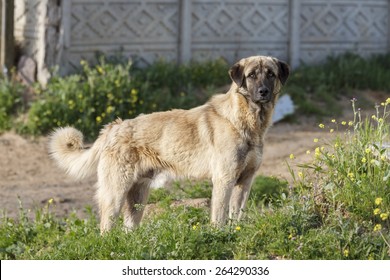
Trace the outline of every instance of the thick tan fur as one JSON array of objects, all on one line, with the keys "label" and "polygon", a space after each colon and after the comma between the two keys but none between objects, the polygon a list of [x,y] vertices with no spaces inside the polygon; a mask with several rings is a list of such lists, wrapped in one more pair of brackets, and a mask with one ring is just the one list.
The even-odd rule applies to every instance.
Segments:
[{"label": "thick tan fur", "polygon": [[239,219],[245,206],[254,176],[261,163],[264,138],[266,132],[271,123],[272,113],[281,87],[288,77],[289,70],[286,64],[272,57],[256,56],[241,60],[231,68],[229,73],[233,81],[231,88],[227,93],[215,95],[204,105],[188,110],[176,110],[154,113],[127,120],[118,120],[107,125],[101,130],[100,135],[91,148],[83,149],[83,135],[77,130],[70,127],[57,129],[50,137],[49,151],[54,160],[70,175],[80,179],[97,172],[98,181],[96,198],[98,202],[101,218],[100,228],[102,233],[112,228],[112,221],[123,210],[125,227],[130,228],[137,226],[141,221],[143,210],[138,204],[146,204],[151,183],[156,176],[162,173],[174,177],[185,177],[211,180],[213,184],[211,218],[211,222],[217,225],[225,224],[228,216],[233,219]]}]

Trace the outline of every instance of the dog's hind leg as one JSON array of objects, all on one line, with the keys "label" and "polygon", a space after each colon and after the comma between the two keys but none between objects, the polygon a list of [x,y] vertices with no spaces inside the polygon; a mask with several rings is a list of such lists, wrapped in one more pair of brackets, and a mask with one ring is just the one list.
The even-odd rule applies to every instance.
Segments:
[{"label": "dog's hind leg", "polygon": [[97,200],[100,212],[100,228],[101,234],[108,231],[112,228],[113,222],[119,215],[125,200],[125,196],[128,190],[131,185],[128,179],[126,179],[126,176],[121,176],[117,168],[113,165],[110,166],[106,164],[106,165],[99,166],[98,177],[98,189],[96,195]]},{"label": "dog's hind leg", "polygon": [[127,194],[124,206],[124,223],[125,227],[129,230],[133,229],[138,226],[141,221],[146,203],[149,196],[150,185],[151,181],[150,179],[141,179],[137,182],[132,185]]}]

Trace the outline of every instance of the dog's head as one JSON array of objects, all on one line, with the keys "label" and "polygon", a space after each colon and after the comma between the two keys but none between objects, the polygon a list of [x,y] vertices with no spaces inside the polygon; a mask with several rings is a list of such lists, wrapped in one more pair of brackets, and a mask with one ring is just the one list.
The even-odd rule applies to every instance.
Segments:
[{"label": "dog's head", "polygon": [[231,67],[229,74],[234,83],[236,84],[240,93],[249,98],[255,103],[259,104],[262,103],[274,102],[277,94],[278,94],[282,86],[286,82],[290,72],[289,67],[286,63],[275,58],[266,56],[254,56],[242,59]]}]

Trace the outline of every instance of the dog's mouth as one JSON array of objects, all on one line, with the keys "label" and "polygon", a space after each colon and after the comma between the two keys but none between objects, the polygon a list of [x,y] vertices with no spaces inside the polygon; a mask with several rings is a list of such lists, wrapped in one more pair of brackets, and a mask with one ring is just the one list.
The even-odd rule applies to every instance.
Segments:
[{"label": "dog's mouth", "polygon": [[259,98],[261,99],[257,102],[261,103],[265,104],[263,103],[268,103],[272,100],[269,98]]},{"label": "dog's mouth", "polygon": [[257,104],[265,104],[270,102],[271,100],[271,98],[269,97],[258,97],[260,98],[255,98],[257,99],[253,101]]}]

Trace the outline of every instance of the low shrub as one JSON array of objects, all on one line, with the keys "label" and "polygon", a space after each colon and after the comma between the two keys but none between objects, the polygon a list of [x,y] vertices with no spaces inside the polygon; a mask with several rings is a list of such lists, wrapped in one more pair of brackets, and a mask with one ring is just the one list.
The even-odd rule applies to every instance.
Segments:
[{"label": "low shrub", "polygon": [[21,84],[13,80],[10,80],[6,78],[1,78],[0,81],[0,132],[11,128],[13,120],[16,114],[22,105],[22,99],[24,88]]}]

